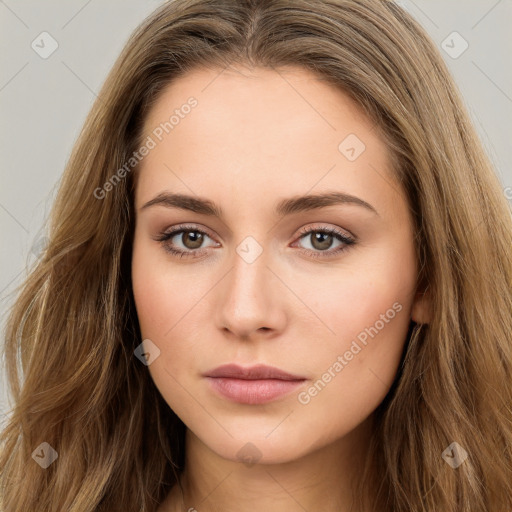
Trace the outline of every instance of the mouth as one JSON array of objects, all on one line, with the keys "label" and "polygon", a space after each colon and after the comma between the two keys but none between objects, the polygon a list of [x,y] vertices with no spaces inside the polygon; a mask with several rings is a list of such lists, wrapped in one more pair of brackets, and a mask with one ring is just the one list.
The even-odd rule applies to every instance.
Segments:
[{"label": "mouth", "polygon": [[245,368],[234,364],[220,366],[204,374],[212,390],[223,397],[238,403],[254,405],[267,403],[278,399],[292,392],[302,385],[307,380],[304,376],[294,375],[274,367],[263,365],[259,365]]}]

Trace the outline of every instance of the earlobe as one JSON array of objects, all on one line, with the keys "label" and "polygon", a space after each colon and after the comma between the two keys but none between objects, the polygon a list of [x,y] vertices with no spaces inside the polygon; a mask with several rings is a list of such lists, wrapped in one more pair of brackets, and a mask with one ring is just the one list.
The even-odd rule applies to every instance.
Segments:
[{"label": "earlobe", "polygon": [[431,298],[427,288],[427,290],[418,292],[416,293],[412,309],[411,317],[414,322],[418,324],[430,324],[432,316],[431,311]]}]

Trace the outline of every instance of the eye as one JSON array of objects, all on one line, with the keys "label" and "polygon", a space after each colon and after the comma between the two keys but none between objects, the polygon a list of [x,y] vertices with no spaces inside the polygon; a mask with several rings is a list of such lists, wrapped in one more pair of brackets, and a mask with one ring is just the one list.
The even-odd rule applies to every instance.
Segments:
[{"label": "eye", "polygon": [[[179,225],[173,231],[161,233],[159,237],[155,239],[162,243],[165,250],[170,253],[179,257],[196,257],[201,256],[206,250],[200,246],[204,243],[206,238],[212,239],[205,231],[199,229],[194,226]],[[178,242],[181,242],[181,248],[178,243]]]},{"label": "eye", "polygon": [[[328,227],[319,227],[317,228],[305,228],[301,230],[301,235],[300,240],[309,240],[309,244],[311,248],[304,249],[307,254],[316,257],[331,257],[337,255],[348,248],[348,246],[355,244],[356,240],[336,228]],[[328,250],[335,241],[339,242],[335,249],[332,250]]]},{"label": "eye", "polygon": [[[195,226],[185,225],[180,225],[169,232],[162,232],[155,240],[161,243],[166,251],[174,256],[183,257],[199,257],[208,251],[202,246],[206,239],[213,240],[206,231],[199,229]],[[311,256],[316,257],[331,257],[337,255],[352,245],[356,243],[355,239],[347,235],[338,229],[330,227],[319,227],[317,228],[305,228],[300,231],[301,235],[300,240],[309,238],[311,248],[302,248],[301,250]],[[334,249],[328,250],[332,245],[334,241],[339,243]]]}]

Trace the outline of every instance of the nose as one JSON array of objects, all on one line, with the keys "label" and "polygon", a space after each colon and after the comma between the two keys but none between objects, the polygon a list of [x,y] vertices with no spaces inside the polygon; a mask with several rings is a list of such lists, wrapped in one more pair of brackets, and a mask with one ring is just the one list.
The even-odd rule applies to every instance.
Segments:
[{"label": "nose", "polygon": [[283,330],[286,323],[286,311],[285,304],[286,298],[285,287],[269,266],[269,260],[265,250],[255,261],[250,263],[245,260],[236,252],[231,260],[232,267],[220,284],[218,289],[217,306],[217,324],[221,330],[231,333],[232,337],[247,340],[264,335],[266,337],[272,337]]}]

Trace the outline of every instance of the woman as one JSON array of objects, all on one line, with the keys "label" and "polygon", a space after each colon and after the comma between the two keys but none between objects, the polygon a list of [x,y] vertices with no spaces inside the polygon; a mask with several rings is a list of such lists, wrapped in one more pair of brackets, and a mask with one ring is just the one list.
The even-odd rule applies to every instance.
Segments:
[{"label": "woman", "polygon": [[[6,359],[15,408],[2,437],[2,510],[88,511],[271,510],[471,512],[509,510],[512,506],[512,258],[512,221],[500,185],[439,52],[419,25],[394,3],[368,0],[290,1],[177,0],[163,5],[137,29],[108,76],[69,160],[53,211],[48,248],[23,287],[10,315],[6,337]],[[15,366],[20,353],[22,373]]]}]

